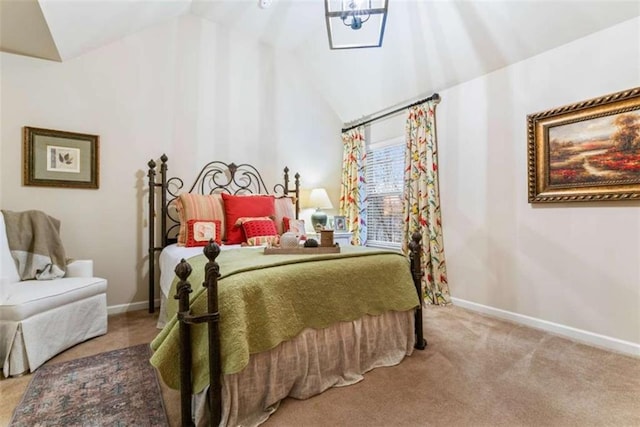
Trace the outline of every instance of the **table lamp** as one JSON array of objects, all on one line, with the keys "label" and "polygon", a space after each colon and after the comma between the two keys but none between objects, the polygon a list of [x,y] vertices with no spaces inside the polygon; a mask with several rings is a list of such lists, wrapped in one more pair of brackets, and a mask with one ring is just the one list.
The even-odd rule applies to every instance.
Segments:
[{"label": "table lamp", "polygon": [[323,188],[316,188],[311,190],[309,197],[309,206],[317,209],[311,216],[311,220],[312,224],[314,230],[317,230],[320,225],[323,229],[327,224],[327,215],[320,209],[332,209],[333,207],[331,202],[325,189]]}]

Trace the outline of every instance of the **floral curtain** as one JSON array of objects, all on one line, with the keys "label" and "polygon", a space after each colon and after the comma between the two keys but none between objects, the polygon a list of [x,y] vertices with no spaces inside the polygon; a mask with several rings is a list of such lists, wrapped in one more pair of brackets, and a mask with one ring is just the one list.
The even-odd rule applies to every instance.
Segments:
[{"label": "floral curtain", "polygon": [[431,100],[409,109],[405,128],[406,142],[404,192],[403,196],[405,221],[403,235],[403,250],[407,253],[412,234],[418,230],[422,235],[422,267],[424,273],[422,283],[426,304],[445,305],[451,302],[448,288],[442,230],[439,190],[435,112],[437,101]]},{"label": "floral curtain", "polygon": [[364,171],[366,159],[365,134],[363,125],[342,133],[343,147],[343,165],[341,191],[339,206],[339,212],[346,217],[347,225],[348,229],[352,232],[352,245],[365,245],[367,233],[366,226],[366,203],[365,180]]}]

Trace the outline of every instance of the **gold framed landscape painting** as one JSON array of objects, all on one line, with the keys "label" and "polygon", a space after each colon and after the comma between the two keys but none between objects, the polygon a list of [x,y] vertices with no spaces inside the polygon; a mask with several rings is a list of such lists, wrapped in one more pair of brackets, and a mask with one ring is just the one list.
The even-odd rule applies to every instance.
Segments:
[{"label": "gold framed landscape painting", "polygon": [[527,115],[528,135],[528,199],[529,203],[614,200],[640,200],[640,87],[533,114]]},{"label": "gold framed landscape painting", "polygon": [[25,186],[40,186],[99,189],[99,136],[79,133],[31,127],[23,127],[23,181]]}]

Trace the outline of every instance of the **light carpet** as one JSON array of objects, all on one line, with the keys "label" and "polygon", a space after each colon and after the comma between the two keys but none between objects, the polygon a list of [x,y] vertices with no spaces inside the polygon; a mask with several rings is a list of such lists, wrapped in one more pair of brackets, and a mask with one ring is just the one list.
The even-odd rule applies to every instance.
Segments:
[{"label": "light carpet", "polygon": [[588,346],[545,332],[452,306],[448,307],[430,307],[425,310],[425,336],[429,344],[424,351],[416,351],[396,367],[376,369],[366,374],[362,382],[348,387],[334,388],[305,401],[288,398],[262,427],[302,426],[307,427],[341,426],[358,427],[497,427],[636,427],[640,426],[640,359]]}]

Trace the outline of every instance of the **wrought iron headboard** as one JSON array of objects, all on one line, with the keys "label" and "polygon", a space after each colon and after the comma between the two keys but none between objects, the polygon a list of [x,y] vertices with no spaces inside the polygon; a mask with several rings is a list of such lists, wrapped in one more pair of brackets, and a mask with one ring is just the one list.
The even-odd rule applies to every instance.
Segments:
[{"label": "wrought iron headboard", "polygon": [[[149,312],[154,313],[155,267],[155,254],[169,244],[176,242],[179,228],[179,219],[173,201],[177,199],[181,193],[211,194],[218,193],[226,193],[235,195],[244,194],[265,194],[269,192],[260,173],[254,166],[247,164],[226,163],[219,161],[212,161],[204,166],[191,186],[188,191],[183,191],[184,181],[178,177],[167,178],[167,164],[168,158],[164,153],[160,158],[160,181],[156,183],[156,163],[153,159],[148,162],[149,214]],[[294,174],[294,186],[290,189],[289,169],[285,166],[283,184],[276,184],[273,188],[272,193],[277,196],[294,196],[296,218],[298,218],[300,193],[299,174]],[[160,188],[160,220],[161,246],[156,246],[156,188]]]}]

